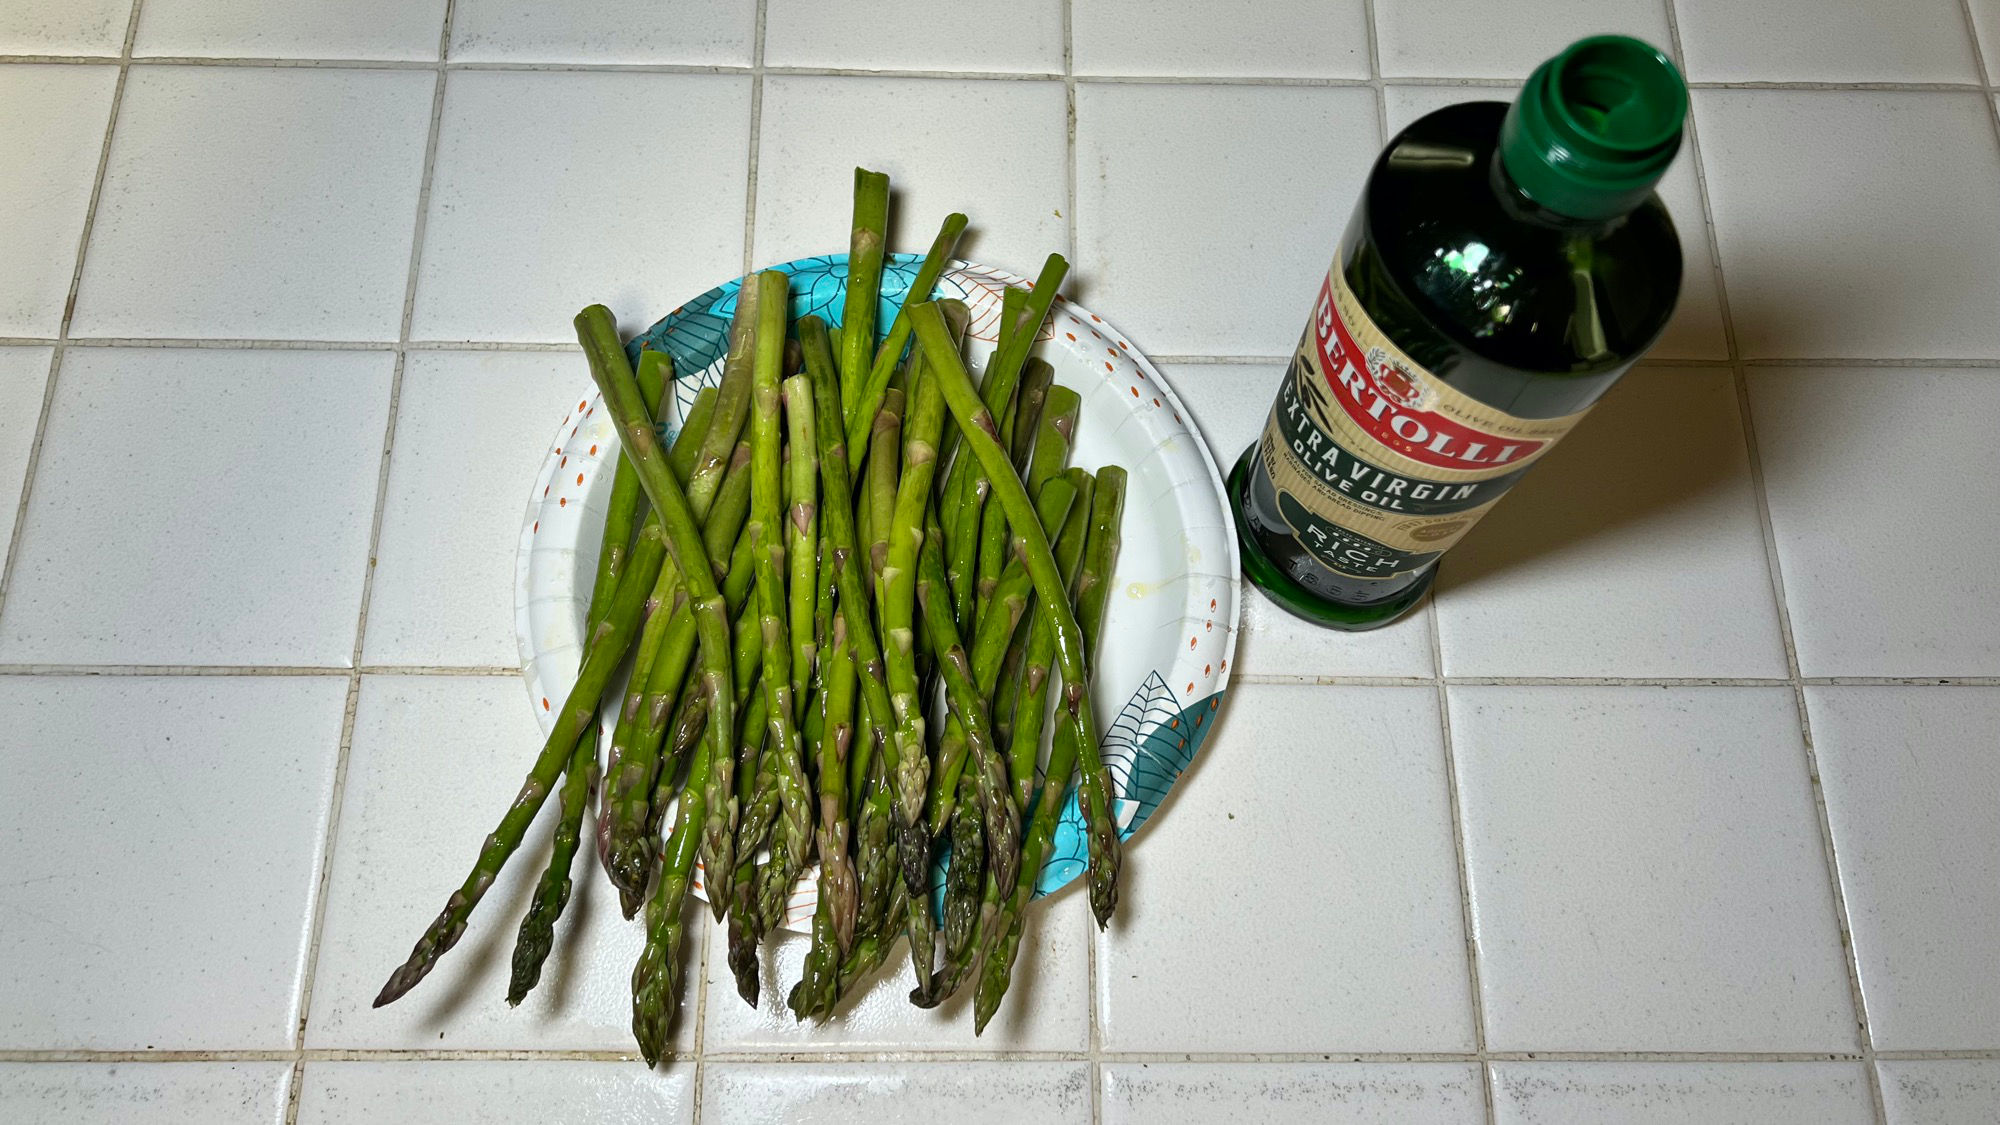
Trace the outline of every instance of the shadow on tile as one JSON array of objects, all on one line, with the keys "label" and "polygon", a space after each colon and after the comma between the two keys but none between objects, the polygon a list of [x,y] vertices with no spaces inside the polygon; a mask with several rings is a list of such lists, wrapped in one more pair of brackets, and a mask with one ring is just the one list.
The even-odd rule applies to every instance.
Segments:
[{"label": "shadow on tile", "polygon": [[1626,537],[1642,548],[1651,523],[1664,523],[1676,513],[1696,506],[1748,478],[1748,463],[1740,423],[1731,419],[1719,426],[1705,409],[1716,404],[1691,401],[1710,389],[1690,386],[1684,396],[1660,384],[1687,378],[1681,372],[1637,371],[1618,387],[1471,531],[1464,546],[1445,557],[1440,574],[1441,588],[1460,589],[1478,585],[1483,580],[1607,537]]}]

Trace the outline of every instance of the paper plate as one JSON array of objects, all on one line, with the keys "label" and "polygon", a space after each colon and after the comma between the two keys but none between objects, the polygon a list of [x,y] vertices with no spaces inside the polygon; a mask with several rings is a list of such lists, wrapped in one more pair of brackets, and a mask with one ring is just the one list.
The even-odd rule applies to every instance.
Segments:
[{"label": "paper plate", "polygon": [[[1130,472],[1121,553],[1117,561],[1092,691],[1123,835],[1129,839],[1159,806],[1208,736],[1227,683],[1238,618],[1238,559],[1234,528],[1217,463],[1164,378],[1114,329],[1087,310],[1058,297],[1035,353],[1053,364],[1058,382],[1079,392],[1083,402],[1071,463],[1091,470],[1117,463]],[[583,625],[618,445],[613,426],[579,360],[575,406],[562,420],[531,492],[519,544],[516,579],[517,636],[532,705],[546,731],[578,672]],[[634,357],[642,344],[670,352],[678,375],[661,428],[670,440],[700,387],[718,383],[739,282],[733,280],[688,301],[631,343]],[[993,353],[1004,287],[1026,285],[1025,279],[983,266],[955,262],[938,283],[938,296],[963,299],[972,313],[966,351],[975,372]],[[813,314],[839,324],[845,287],[846,255],[805,258],[775,267],[792,275],[793,316]],[[1039,892],[1050,893],[1085,871],[1087,846],[1073,789],[1066,797],[1051,856],[1040,874]],[[888,325],[921,263],[917,255],[894,255],[884,268],[881,324]],[[817,895],[809,874],[794,888],[787,922],[801,928],[809,921]]]}]

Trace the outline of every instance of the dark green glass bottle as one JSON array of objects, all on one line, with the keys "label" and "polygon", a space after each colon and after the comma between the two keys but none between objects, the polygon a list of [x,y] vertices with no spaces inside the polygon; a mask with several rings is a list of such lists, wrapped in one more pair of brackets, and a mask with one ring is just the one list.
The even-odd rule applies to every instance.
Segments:
[{"label": "dark green glass bottle", "polygon": [[1664,53],[1635,39],[1607,36],[1582,40],[1536,69],[1513,105],[1478,101],[1434,111],[1396,135],[1375,163],[1264,431],[1231,472],[1230,485],[1247,577],[1283,608],[1326,626],[1357,631],[1386,624],[1417,604],[1432,582],[1439,558],[1655,341],[1671,316],[1681,281],[1680,243],[1653,188],[1679,149],[1688,100],[1682,77]]}]

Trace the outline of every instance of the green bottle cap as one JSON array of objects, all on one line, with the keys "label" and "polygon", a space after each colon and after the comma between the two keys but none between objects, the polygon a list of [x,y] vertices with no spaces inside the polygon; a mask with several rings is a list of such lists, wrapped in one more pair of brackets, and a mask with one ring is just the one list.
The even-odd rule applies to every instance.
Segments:
[{"label": "green bottle cap", "polygon": [[1580,219],[1607,219],[1630,211],[1646,198],[1678,152],[1689,102],[1681,73],[1662,50],[1624,35],[1584,38],[1536,68],[1506,116],[1501,131],[1500,152],[1504,168],[1525,196],[1553,212]]}]

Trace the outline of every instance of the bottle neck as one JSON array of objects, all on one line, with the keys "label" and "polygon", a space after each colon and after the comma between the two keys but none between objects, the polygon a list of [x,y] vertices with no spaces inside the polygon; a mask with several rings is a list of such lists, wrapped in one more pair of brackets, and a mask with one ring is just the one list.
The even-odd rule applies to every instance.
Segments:
[{"label": "bottle neck", "polygon": [[1508,170],[1501,150],[1497,146],[1489,159],[1488,176],[1489,185],[1504,212],[1511,219],[1531,225],[1577,235],[1588,235],[1607,231],[1622,224],[1633,208],[1627,208],[1609,216],[1581,218],[1557,212],[1539,203],[1528,195]]}]

